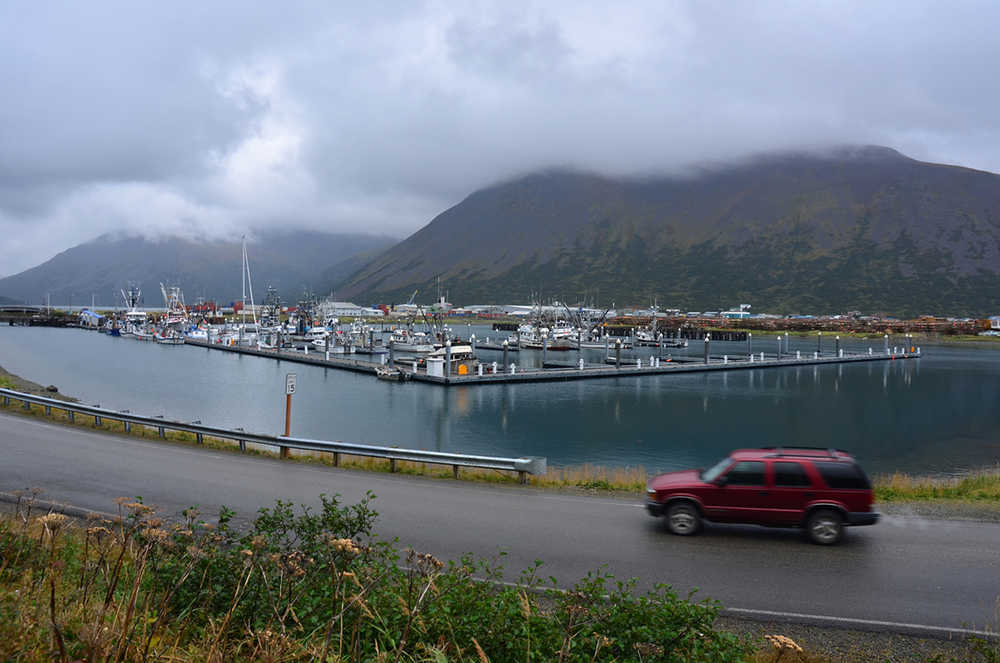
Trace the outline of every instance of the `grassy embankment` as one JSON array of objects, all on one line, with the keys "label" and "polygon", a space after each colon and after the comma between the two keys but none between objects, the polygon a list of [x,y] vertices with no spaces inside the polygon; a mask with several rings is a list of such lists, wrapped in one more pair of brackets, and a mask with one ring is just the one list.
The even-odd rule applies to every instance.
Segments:
[{"label": "grassy embankment", "polygon": [[[235,514],[223,509],[215,526],[189,508],[183,522],[166,523],[139,500],[117,499],[119,517],[73,521],[58,513],[39,513],[30,495],[0,518],[0,659],[23,661],[161,661],[182,662],[263,661],[492,662],[569,661],[580,662],[673,661],[830,663],[891,660],[858,645],[853,655],[829,657],[809,652],[782,634],[736,635],[717,625],[718,602],[677,597],[666,585],[639,594],[632,581],[619,582],[598,569],[563,593],[545,580],[542,562],[519,574],[516,585],[504,584],[500,561],[467,557],[445,564],[427,554],[397,548],[371,535],[377,515],[368,500],[350,507],[323,496],[318,511],[281,503],[264,510],[242,531],[230,526]],[[906,660],[996,661],[1000,655],[996,643],[976,639]]]},{"label": "grassy embankment", "polygon": [[[1000,464],[958,477],[925,477],[902,474],[880,475],[873,478],[877,501],[883,503],[925,501],[943,501],[1000,506]],[[612,468],[586,464],[572,467],[549,467],[546,475],[530,477],[531,485],[552,489],[573,489],[594,492],[642,495],[649,472],[643,467]],[[92,430],[153,440],[160,440],[157,429],[136,425],[126,434],[123,423],[105,418],[99,428],[92,417],[78,415],[72,423],[64,411],[53,407],[50,415],[45,415],[43,406],[34,405],[26,411],[16,399],[1,410],[24,416],[42,417],[57,423]],[[396,463],[397,473],[443,478],[453,477],[451,467],[401,461]],[[357,470],[389,472],[389,464],[385,460],[341,454],[338,467]],[[464,479],[513,485],[518,480],[514,474],[473,468],[462,468],[459,476]],[[290,458],[295,461],[334,465],[333,454],[291,450]],[[204,437],[204,446],[220,450],[239,451],[237,441]],[[196,437],[190,433],[165,431],[165,442],[196,445]],[[247,445],[247,454],[277,458],[277,451]],[[10,384],[10,380],[0,375],[0,385]]]},{"label": "grassy embankment", "polygon": [[745,661],[752,653],[749,640],[714,628],[719,604],[679,598],[663,585],[647,593],[636,593],[633,582],[618,583],[601,571],[588,575],[567,592],[556,591],[544,578],[541,563],[519,575],[517,586],[501,585],[503,573],[498,561],[467,557],[445,564],[427,554],[396,548],[371,536],[376,516],[368,500],[350,507],[326,497],[315,512],[282,502],[260,512],[245,532],[229,526],[234,514],[224,510],[216,527],[188,509],[184,523],[167,524],[140,501],[120,498],[118,519],[97,518],[78,526],[61,514],[32,515],[28,504],[19,505],[16,514],[0,519],[0,659],[26,661],[388,661],[641,661]]}]

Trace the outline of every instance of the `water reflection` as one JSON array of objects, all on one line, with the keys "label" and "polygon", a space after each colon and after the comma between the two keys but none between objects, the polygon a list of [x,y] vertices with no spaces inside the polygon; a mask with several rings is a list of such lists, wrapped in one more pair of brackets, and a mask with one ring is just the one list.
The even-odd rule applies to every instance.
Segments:
[{"label": "water reflection", "polygon": [[[946,471],[997,462],[1000,433],[1000,352],[933,347],[922,360],[718,372],[587,381],[454,388],[381,382],[364,375],[188,347],[166,347],[72,330],[0,327],[0,366],[109,407],[277,434],[283,429],[284,373],[296,372],[300,381],[293,406],[293,435],[499,455],[545,455],[553,465],[590,462],[611,465],[644,465],[652,470],[707,464],[737,445],[806,443],[850,448],[874,471]],[[713,342],[713,353],[745,356],[745,344]],[[790,350],[815,351],[815,339],[790,339]],[[844,348],[865,349],[870,341],[843,341]],[[536,362],[538,353],[525,352],[517,364]],[[588,362],[600,361],[602,350],[583,353]]]}]

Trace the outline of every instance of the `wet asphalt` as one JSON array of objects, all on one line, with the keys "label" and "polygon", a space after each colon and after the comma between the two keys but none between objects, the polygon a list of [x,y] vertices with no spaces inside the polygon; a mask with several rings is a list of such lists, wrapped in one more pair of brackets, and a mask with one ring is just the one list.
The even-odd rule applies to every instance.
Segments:
[{"label": "wet asphalt", "polygon": [[319,494],[340,494],[347,503],[359,500],[369,491],[374,492],[378,535],[442,558],[456,558],[467,551],[487,558],[501,555],[508,580],[516,580],[519,571],[542,559],[542,575],[555,577],[563,587],[601,566],[618,578],[637,577],[642,588],[665,582],[681,595],[697,590],[695,597],[717,599],[730,608],[871,621],[872,628],[892,630],[896,624],[969,629],[995,625],[1000,588],[1000,524],[888,515],[875,527],[849,529],[840,546],[822,547],[806,542],[798,531],[710,524],[699,537],[673,537],[635,501],[458,481],[354,471],[85,431],[0,413],[0,492],[39,487],[45,498],[99,511],[114,511],[115,496],[140,496],[168,516],[194,505],[211,515],[223,504],[245,517],[279,499],[315,505]]}]

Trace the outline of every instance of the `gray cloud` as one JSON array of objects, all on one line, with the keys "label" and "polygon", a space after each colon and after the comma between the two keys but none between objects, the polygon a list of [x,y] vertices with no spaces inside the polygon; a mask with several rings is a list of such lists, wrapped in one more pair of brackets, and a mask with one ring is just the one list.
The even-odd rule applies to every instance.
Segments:
[{"label": "gray cloud", "polygon": [[0,211],[0,274],[14,273],[108,230],[217,237],[277,225],[407,234],[478,187],[539,167],[567,165],[610,173],[680,172],[691,164],[717,162],[760,151],[850,143],[887,144],[914,157],[1000,171],[1000,131],[994,118],[1000,95],[990,68],[1000,54],[992,29],[1000,18],[1000,7],[988,2],[804,3],[653,2],[643,3],[379,3],[374,7],[314,2],[282,3],[265,8],[224,0],[211,3],[5,3],[0,12]]}]

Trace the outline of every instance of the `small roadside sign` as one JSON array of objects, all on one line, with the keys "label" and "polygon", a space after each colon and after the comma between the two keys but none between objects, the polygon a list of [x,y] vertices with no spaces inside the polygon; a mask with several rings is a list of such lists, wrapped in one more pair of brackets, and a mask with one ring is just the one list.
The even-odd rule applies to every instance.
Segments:
[{"label": "small roadside sign", "polygon": [[286,375],[286,395],[291,395],[295,393],[296,387],[296,373],[290,373]]}]

